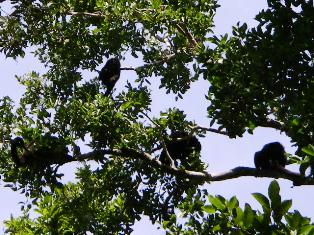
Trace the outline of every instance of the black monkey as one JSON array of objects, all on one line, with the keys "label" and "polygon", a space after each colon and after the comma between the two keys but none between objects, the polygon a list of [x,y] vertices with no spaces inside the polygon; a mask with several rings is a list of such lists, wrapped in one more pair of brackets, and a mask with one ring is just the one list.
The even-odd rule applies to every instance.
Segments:
[{"label": "black monkey", "polygon": [[101,70],[99,74],[99,79],[107,89],[105,93],[106,97],[107,96],[112,92],[114,86],[118,80],[120,76],[121,66],[120,62],[118,58],[113,58],[109,59]]},{"label": "black monkey", "polygon": [[23,164],[22,163],[20,157],[18,155],[18,148],[25,148],[25,144],[23,139],[21,137],[17,137],[10,141],[11,147],[11,155],[12,159],[18,168],[19,167]]},{"label": "black monkey", "polygon": [[[68,155],[68,150],[66,146],[62,144],[60,140],[56,137],[48,135],[41,136],[41,146],[34,146],[34,149],[28,149],[25,145],[23,138],[19,137],[14,138],[11,142],[11,156],[13,160],[17,167],[25,166],[39,168],[43,168],[50,165],[55,164],[63,164],[71,160],[71,156]],[[18,152],[18,148],[23,149],[23,153],[19,156]]]},{"label": "black monkey", "polygon": [[286,159],[284,147],[278,142],[274,142],[266,144],[261,151],[256,152],[254,158],[255,167],[258,169],[262,170],[267,169],[273,169],[278,167],[279,166],[284,168],[287,163],[287,159]]},{"label": "black monkey", "polygon": [[[183,161],[187,160],[190,155],[195,151],[195,152],[200,153],[201,149],[201,145],[198,139],[194,136],[189,135],[187,132],[183,131],[175,131],[177,132],[173,132],[170,136],[172,140],[167,140],[165,143],[169,154],[172,159],[175,160],[177,159]],[[161,153],[159,160],[164,164],[169,165],[170,165],[170,161],[164,149]]]}]

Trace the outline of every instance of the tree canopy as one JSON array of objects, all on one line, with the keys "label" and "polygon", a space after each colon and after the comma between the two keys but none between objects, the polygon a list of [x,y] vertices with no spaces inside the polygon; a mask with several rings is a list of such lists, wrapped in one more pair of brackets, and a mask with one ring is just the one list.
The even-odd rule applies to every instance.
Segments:
[{"label": "tree canopy", "polygon": [[[239,23],[233,27],[232,35],[214,35],[214,16],[219,5],[217,0],[182,1],[178,0],[102,1],[61,0],[57,1],[5,0],[0,5],[11,4],[11,12],[0,11],[0,50],[6,57],[23,58],[26,53],[32,53],[47,70],[43,74],[33,71],[16,78],[25,91],[20,100],[16,101],[8,96],[0,97],[0,134],[2,141],[0,156],[0,178],[8,187],[25,195],[29,200],[22,209],[24,215],[6,221],[7,232],[19,234],[84,234],[88,232],[96,234],[130,234],[135,221],[145,214],[154,223],[158,223],[170,233],[179,234],[287,234],[293,231],[297,234],[312,234],[314,229],[312,222],[297,211],[290,212],[291,200],[281,200],[279,183],[272,181],[267,196],[257,193],[252,194],[262,207],[262,211],[255,210],[247,203],[242,209],[236,197],[228,199],[210,194],[200,186],[212,182],[247,176],[288,179],[295,186],[314,185],[314,58],[314,11],[313,0],[268,0],[268,8],[255,15],[259,25],[253,28]],[[200,154],[201,145],[195,141],[211,134],[224,135],[230,138],[242,137],[244,133],[252,134],[257,127],[270,127],[285,133],[299,150],[294,154],[287,154],[289,164],[297,164],[300,172],[292,172],[283,168],[262,170],[240,166],[215,176],[209,171]],[[183,99],[192,84],[202,79],[209,83],[207,94],[198,94],[207,100],[206,112],[211,126],[202,126],[186,117],[185,111],[171,106],[156,115],[152,113],[151,83],[158,78],[165,94],[174,94],[177,100]],[[87,79],[83,74],[90,73],[97,74],[108,59],[115,57],[122,61],[120,80],[127,69],[135,72],[136,81],[127,81],[124,91],[115,89],[113,95],[104,95],[106,89],[98,78]],[[76,182],[62,183],[62,174],[59,167],[71,162],[84,162],[83,166],[76,170]],[[125,66],[130,59],[137,61],[138,67]],[[23,143],[14,147],[16,137],[22,137]],[[39,217],[31,219],[30,214],[34,208]],[[14,159],[14,154],[21,158],[19,164]],[[178,220],[179,210],[184,218]],[[178,145],[184,153],[177,153]]]}]

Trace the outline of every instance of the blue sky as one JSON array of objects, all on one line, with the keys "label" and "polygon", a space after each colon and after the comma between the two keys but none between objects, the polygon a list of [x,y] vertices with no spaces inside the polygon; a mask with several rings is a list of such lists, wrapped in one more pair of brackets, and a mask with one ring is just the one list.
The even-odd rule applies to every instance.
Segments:
[{"label": "blue sky", "polygon": [[[237,166],[254,166],[253,161],[253,157],[255,152],[261,149],[264,144],[274,141],[279,141],[284,145],[287,152],[293,153],[294,149],[291,145],[289,138],[276,131],[266,128],[258,128],[253,135],[246,134],[243,138],[231,139],[217,134],[209,133],[206,138],[201,140],[203,146],[202,151],[203,160],[207,162],[209,166],[208,170],[211,174],[220,173],[228,170]],[[191,90],[184,95],[184,100],[175,103],[173,96],[166,97],[164,91],[157,88],[159,84],[153,84],[152,96],[153,100],[153,110],[155,114],[169,107],[177,107],[185,110],[190,119],[194,120],[202,126],[208,126],[210,121],[206,115],[206,101],[204,97],[208,88],[208,83],[201,79],[192,86]],[[215,32],[218,34],[231,33],[231,26],[239,21],[248,23],[249,27],[256,25],[254,18],[258,11],[266,7],[267,0],[221,0],[219,2],[221,6],[218,10],[215,20]],[[242,206],[246,201],[253,206],[253,208],[260,209],[251,194],[255,192],[259,192],[267,194],[267,189],[269,184],[272,179],[263,179],[251,177],[241,177],[243,178],[230,180],[222,182],[215,182],[205,186],[209,192],[215,195],[219,194],[229,198],[236,194]],[[42,65],[30,55],[16,61],[10,59],[6,59],[0,54],[0,79],[1,83],[0,90],[0,97],[8,95],[17,100],[23,92],[23,88],[18,86],[14,76],[17,75],[22,75],[33,70],[40,72],[44,71]],[[314,198],[314,188],[310,186],[295,187],[291,189],[292,183],[285,180],[279,180],[283,199],[293,199],[293,209],[297,209],[304,215],[313,218],[314,214],[313,207],[309,206],[305,198]],[[4,183],[1,183],[0,188],[1,199],[0,204],[0,221],[2,221],[9,218],[10,214],[19,215],[19,202],[25,199],[9,189],[4,188]],[[145,231],[149,230],[151,234],[165,234],[155,229],[145,220],[139,222],[134,226],[136,235],[147,234]],[[135,72],[123,71],[121,77],[131,81],[135,79]],[[66,168],[66,179],[73,179],[73,173],[74,165]],[[130,60],[126,57],[121,66],[134,66],[134,61]],[[123,89],[126,81],[120,80],[116,90]],[[95,73],[88,73],[89,78],[97,75]],[[0,222],[0,231],[3,229],[3,224]],[[293,165],[289,168],[293,170]]]}]

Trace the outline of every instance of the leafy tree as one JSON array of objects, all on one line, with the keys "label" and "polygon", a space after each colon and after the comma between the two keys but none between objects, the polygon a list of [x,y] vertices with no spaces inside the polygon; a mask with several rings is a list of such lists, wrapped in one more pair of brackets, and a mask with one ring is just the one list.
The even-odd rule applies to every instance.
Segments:
[{"label": "leafy tree", "polygon": [[[313,226],[309,219],[301,216],[299,212],[288,212],[291,205],[291,200],[281,200],[278,183],[272,182],[269,188],[269,198],[259,193],[252,194],[262,206],[263,212],[254,210],[247,203],[242,210],[235,196],[229,200],[219,196],[211,196],[199,187],[205,183],[245,176],[284,178],[292,181],[294,185],[314,185],[313,172],[308,173],[314,166],[314,105],[313,60],[314,34],[314,9],[312,0],[268,0],[268,10],[263,10],[255,17],[259,23],[257,27],[248,29],[246,24],[234,26],[232,34],[219,37],[213,34],[213,18],[219,5],[216,0],[184,1],[153,0],[149,1],[90,1],[70,0],[50,1],[9,0],[1,2],[12,5],[12,11],[0,16],[0,49],[7,57],[22,58],[29,49],[47,69],[43,75],[33,71],[21,77],[17,77],[19,84],[26,89],[20,101],[15,102],[9,97],[0,97],[0,134],[2,138],[0,169],[1,178],[12,190],[16,190],[33,200],[23,210],[23,216],[6,221],[7,232],[25,234],[84,234],[88,231],[97,234],[126,234],[132,231],[131,227],[142,214],[147,215],[153,223],[160,222],[169,233],[198,234],[251,234],[267,232],[271,234],[313,234]],[[212,175],[206,171],[206,165],[200,158],[199,151],[189,151],[185,160],[172,159],[166,146],[178,130],[187,133],[186,139],[195,136],[201,138],[212,132],[233,138],[242,136],[245,132],[252,133],[256,127],[271,127],[286,133],[298,148],[297,154],[289,157],[289,162],[300,164],[300,172],[292,172],[284,169],[270,170],[258,170],[246,167],[238,167],[224,174]],[[203,77],[210,85],[207,96],[211,127],[202,127],[187,118],[183,110],[170,107],[167,111],[161,110],[159,116],[152,117],[150,89],[153,75],[160,80],[160,87],[182,99],[192,83]],[[131,58],[137,59],[140,66],[136,68],[125,67],[121,70],[134,70],[137,75],[136,81],[126,85],[125,90],[111,97],[103,96],[104,89],[97,78],[87,79],[83,77],[83,71],[95,72],[109,57],[117,57],[126,61]],[[71,156],[61,162],[33,167],[29,165],[18,168],[12,160],[12,140],[18,136],[22,136],[26,146],[18,149],[18,154],[22,156],[26,150],[37,154],[52,150],[57,144],[63,152]],[[85,166],[77,169],[77,183],[61,184],[59,166],[74,161],[83,162]],[[168,165],[158,160],[163,150],[168,158]],[[33,207],[39,215],[38,219],[30,219],[29,214]],[[177,222],[178,209],[182,211],[186,221]]]},{"label": "leafy tree", "polygon": [[221,196],[207,196],[207,199],[203,197],[199,196],[191,198],[180,205],[180,209],[185,219],[187,219],[184,227],[176,225],[175,220],[165,222],[165,225],[171,233],[178,234],[265,234],[313,234],[314,228],[310,223],[310,219],[301,216],[298,211],[288,212],[292,204],[292,200],[281,200],[279,185],[276,180],[270,184],[268,191],[269,198],[259,193],[253,193],[254,198],[259,202],[262,207],[263,212],[257,210],[253,210],[250,205],[246,203],[243,209],[240,206],[238,201],[235,196],[228,200]]}]

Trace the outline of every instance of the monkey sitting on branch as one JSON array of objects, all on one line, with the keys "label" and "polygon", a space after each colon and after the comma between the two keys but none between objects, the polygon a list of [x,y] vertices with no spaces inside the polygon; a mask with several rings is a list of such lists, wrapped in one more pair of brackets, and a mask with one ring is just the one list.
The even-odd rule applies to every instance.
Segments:
[{"label": "monkey sitting on branch", "polygon": [[103,84],[106,88],[105,96],[109,96],[113,89],[120,76],[121,66],[120,62],[118,58],[112,58],[110,59],[109,59],[101,70],[98,78]]},{"label": "monkey sitting on branch", "polygon": [[[61,141],[61,140],[56,137],[47,134],[41,137],[40,145],[36,145],[31,147],[25,145],[24,139],[21,137],[17,137],[11,140],[11,156],[13,160],[17,167],[43,168],[55,164],[63,165],[61,164],[71,161],[72,156],[68,155],[68,149]],[[22,153],[20,155],[18,149],[22,149]]]},{"label": "monkey sitting on branch", "polygon": [[170,140],[165,140],[165,145],[166,149],[165,149],[161,152],[159,160],[164,164],[167,165],[171,165],[171,160],[176,161],[176,160],[180,160],[182,165],[182,163],[187,163],[189,159],[190,156],[194,153],[199,154],[201,150],[201,144],[197,138],[195,136],[191,135],[184,131],[175,131],[177,132],[173,132],[170,136]]},{"label": "monkey sitting on branch", "polygon": [[256,152],[254,157],[254,161],[256,169],[263,170],[276,169],[281,168],[285,168],[285,165],[287,165],[287,159],[285,155],[285,151],[283,145],[278,142],[274,142],[266,144],[261,151]]}]

